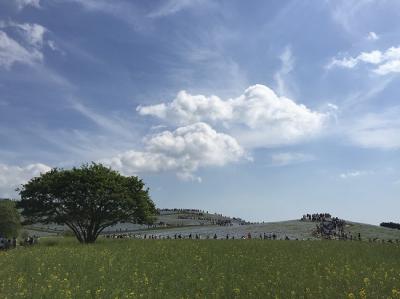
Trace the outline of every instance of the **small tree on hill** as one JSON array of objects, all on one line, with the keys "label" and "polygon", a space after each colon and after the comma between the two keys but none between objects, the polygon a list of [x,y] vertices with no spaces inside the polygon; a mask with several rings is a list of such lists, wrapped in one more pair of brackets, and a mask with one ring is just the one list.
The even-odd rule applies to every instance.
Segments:
[{"label": "small tree on hill", "polygon": [[0,236],[9,238],[18,236],[18,232],[21,226],[20,221],[20,215],[17,209],[14,201],[4,199],[0,201]]},{"label": "small tree on hill", "polygon": [[22,212],[26,223],[63,224],[69,227],[80,243],[93,243],[104,229],[119,222],[144,223],[151,223],[156,212],[155,205],[149,197],[149,193],[142,180],[135,176],[127,177],[123,176],[117,172],[100,164],[83,164],[80,168],[74,168],[70,170],[58,169],[56,168],[38,177],[32,179],[19,190],[21,201],[17,203]]}]

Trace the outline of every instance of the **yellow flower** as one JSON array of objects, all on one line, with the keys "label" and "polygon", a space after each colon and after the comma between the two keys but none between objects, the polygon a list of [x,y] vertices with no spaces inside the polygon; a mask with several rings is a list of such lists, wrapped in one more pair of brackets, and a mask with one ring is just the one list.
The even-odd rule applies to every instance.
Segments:
[{"label": "yellow flower", "polygon": [[235,295],[241,294],[240,293],[240,289],[238,288],[234,288],[233,291]]},{"label": "yellow flower", "polygon": [[366,291],[363,287],[359,292],[359,295],[361,299],[365,299],[367,296]]}]

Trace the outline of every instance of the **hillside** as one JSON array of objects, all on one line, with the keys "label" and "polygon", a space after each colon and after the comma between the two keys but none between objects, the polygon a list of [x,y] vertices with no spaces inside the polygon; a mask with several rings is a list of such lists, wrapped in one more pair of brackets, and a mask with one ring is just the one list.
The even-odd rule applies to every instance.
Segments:
[{"label": "hillside", "polygon": [[[111,227],[104,231],[104,235],[123,234],[139,237],[150,236],[155,236],[158,238],[174,238],[175,234],[184,237],[199,235],[202,238],[211,238],[216,234],[218,238],[235,238],[247,237],[249,232],[254,239],[265,235],[269,237],[275,234],[277,239],[284,239],[284,238],[304,240],[311,239],[319,239],[313,233],[318,223],[310,221],[292,220],[276,222],[251,223],[239,218],[231,217],[209,212],[192,209],[161,209],[153,226],[123,223]],[[373,225],[359,223],[346,220],[346,224],[344,228],[344,232],[355,237],[360,233],[363,240],[373,239],[386,240],[400,240],[400,230],[391,229]],[[29,233],[41,236],[57,235],[61,235],[66,231],[65,227],[56,225],[42,225],[38,224],[26,227]]]}]

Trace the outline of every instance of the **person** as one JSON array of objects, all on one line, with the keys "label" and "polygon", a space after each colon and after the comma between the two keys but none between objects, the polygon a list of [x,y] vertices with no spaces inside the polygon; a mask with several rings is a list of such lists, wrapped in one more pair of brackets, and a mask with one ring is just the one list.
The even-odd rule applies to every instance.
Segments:
[{"label": "person", "polygon": [[17,240],[16,237],[13,237],[12,242],[12,246],[15,250],[17,244]]},{"label": "person", "polygon": [[216,233],[215,233],[213,238],[216,239],[217,239],[217,237]]},{"label": "person", "polygon": [[248,232],[247,237],[247,239],[251,239],[252,237],[251,238],[251,234],[252,233]]}]

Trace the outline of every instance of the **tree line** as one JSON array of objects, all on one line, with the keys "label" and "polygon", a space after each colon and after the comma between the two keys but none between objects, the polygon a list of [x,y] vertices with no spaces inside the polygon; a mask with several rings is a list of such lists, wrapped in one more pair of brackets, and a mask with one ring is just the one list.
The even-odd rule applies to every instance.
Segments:
[{"label": "tree line", "polygon": [[385,227],[395,229],[400,229],[400,223],[388,222],[384,222],[380,223],[381,228],[382,227]]}]

